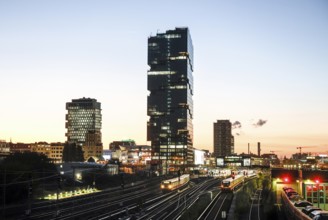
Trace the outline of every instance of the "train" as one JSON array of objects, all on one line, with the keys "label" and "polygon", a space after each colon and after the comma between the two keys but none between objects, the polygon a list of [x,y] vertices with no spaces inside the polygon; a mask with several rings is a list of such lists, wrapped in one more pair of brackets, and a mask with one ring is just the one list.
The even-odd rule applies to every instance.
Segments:
[{"label": "train", "polygon": [[238,174],[239,175],[235,175],[232,177],[222,180],[221,185],[221,191],[231,192],[237,187],[243,183],[244,183],[245,177],[246,176],[242,175]]},{"label": "train", "polygon": [[179,177],[174,178],[162,181],[161,184],[161,189],[163,193],[169,192],[179,188],[184,185],[188,183],[190,179],[190,175],[188,174],[184,174],[180,176],[180,180],[179,182]]}]

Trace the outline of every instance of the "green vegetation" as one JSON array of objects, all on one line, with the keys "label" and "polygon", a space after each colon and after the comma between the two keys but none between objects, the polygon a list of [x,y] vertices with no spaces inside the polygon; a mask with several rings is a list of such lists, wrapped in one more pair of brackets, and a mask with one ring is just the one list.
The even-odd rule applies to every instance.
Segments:
[{"label": "green vegetation", "polygon": [[238,191],[235,196],[236,196],[236,211],[239,215],[240,214],[244,213],[248,211],[250,207],[250,197],[249,192],[241,190],[243,191]]},{"label": "green vegetation", "polygon": [[276,198],[274,192],[270,191],[270,189],[264,189],[261,194],[262,198],[263,211],[265,219],[273,219],[271,220],[277,219],[277,217],[275,211],[275,206],[274,206]]},{"label": "green vegetation", "polygon": [[50,161],[45,155],[41,155],[37,153],[25,152],[27,153],[16,153],[9,156],[3,160],[0,164],[0,169],[1,173],[0,177],[1,189],[1,198],[2,200],[5,192],[5,198],[6,204],[15,203],[26,200],[29,196],[30,198],[34,197],[36,189],[43,183],[44,179],[50,179],[56,176],[56,169],[54,164],[50,163]]},{"label": "green vegetation", "polygon": [[77,145],[74,143],[68,143],[66,142],[64,146],[62,159],[64,163],[65,162],[82,162],[84,161],[83,150],[82,152],[82,147]]},{"label": "green vegetation", "polygon": [[236,196],[236,200],[235,219],[239,219],[240,217],[241,216],[249,211],[251,203],[251,198],[252,196],[258,188],[262,188],[261,198],[262,197],[261,203],[263,207],[263,211],[265,216],[266,216],[266,219],[270,219],[270,216],[275,216],[274,214],[274,210],[275,196],[274,192],[271,192],[271,185],[270,176],[259,173],[258,178],[252,180],[245,184],[242,190],[238,191],[235,196]]},{"label": "green vegetation", "polygon": [[255,192],[257,187],[258,181],[257,179],[253,179],[246,183],[241,190],[237,192],[235,196],[237,198],[235,199],[236,203],[234,219],[240,219],[240,215],[241,217],[243,214],[248,212],[250,208],[251,195]]}]

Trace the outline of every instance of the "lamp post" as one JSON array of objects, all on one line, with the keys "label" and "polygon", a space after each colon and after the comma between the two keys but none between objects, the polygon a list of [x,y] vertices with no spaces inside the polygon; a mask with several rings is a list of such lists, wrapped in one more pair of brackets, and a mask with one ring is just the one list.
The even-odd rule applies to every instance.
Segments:
[{"label": "lamp post", "polygon": [[317,202],[319,209],[320,207],[320,191],[319,187],[321,187],[319,185],[320,181],[319,180],[315,180],[316,184],[317,192]]}]

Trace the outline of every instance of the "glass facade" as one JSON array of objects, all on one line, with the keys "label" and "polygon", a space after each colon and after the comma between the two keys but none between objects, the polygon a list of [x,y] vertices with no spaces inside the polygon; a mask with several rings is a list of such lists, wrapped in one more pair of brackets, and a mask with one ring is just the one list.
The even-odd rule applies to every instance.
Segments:
[{"label": "glass facade", "polygon": [[157,161],[162,164],[164,170],[169,168],[178,169],[182,166],[189,164],[193,164],[193,153],[192,149],[193,143],[193,126],[192,122],[193,116],[193,54],[193,47],[191,37],[188,28],[177,28],[174,30],[169,30],[164,33],[159,33],[155,36],[148,37],[148,64],[151,68],[148,72],[148,90],[150,93],[147,101],[147,115],[150,117],[147,123],[147,140],[151,141],[152,151],[152,160]]},{"label": "glass facade", "polygon": [[66,115],[66,127],[67,131],[66,135],[67,137],[67,141],[70,143],[74,142],[79,145],[84,146],[102,146],[101,137],[101,124],[102,126],[101,104],[96,99],[84,98],[79,99],[73,99],[72,102],[66,103],[66,110],[68,111]]},{"label": "glass facade", "polygon": [[304,194],[305,200],[306,200],[323,209],[326,210],[327,207],[328,209],[328,183],[305,183],[305,187]]}]

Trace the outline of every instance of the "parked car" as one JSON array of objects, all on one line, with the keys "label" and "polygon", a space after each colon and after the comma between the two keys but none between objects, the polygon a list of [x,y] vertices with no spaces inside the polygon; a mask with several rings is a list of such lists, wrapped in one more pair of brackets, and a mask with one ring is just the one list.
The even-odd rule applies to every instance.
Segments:
[{"label": "parked car", "polygon": [[301,196],[297,194],[294,194],[290,196],[289,199],[294,202],[296,202],[300,200],[301,200]]},{"label": "parked car", "polygon": [[311,212],[321,210],[321,209],[315,206],[307,206],[303,208],[302,211],[304,213],[307,215],[309,215]]},{"label": "parked car", "polygon": [[325,211],[318,210],[311,212],[309,215],[310,218],[317,220],[328,220],[328,211]]},{"label": "parked car", "polygon": [[292,187],[283,187],[283,191],[287,192],[286,191],[286,190],[293,189]]},{"label": "parked car", "polygon": [[302,200],[304,201],[299,201],[294,203],[294,206],[298,208],[302,208],[301,209],[308,206],[313,206],[313,204],[307,201],[306,201]]},{"label": "parked car", "polygon": [[286,193],[294,191],[294,192],[296,191],[292,188],[288,188],[290,189],[286,189],[285,192]]},{"label": "parked car", "polygon": [[296,192],[288,192],[287,195],[289,199],[291,197],[289,196],[296,195],[300,195]]},{"label": "parked car", "polygon": [[328,220],[328,211],[320,211],[321,212],[312,219],[314,220]]}]

